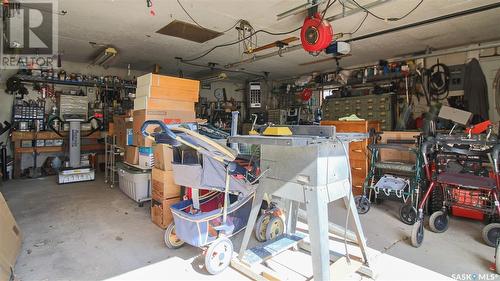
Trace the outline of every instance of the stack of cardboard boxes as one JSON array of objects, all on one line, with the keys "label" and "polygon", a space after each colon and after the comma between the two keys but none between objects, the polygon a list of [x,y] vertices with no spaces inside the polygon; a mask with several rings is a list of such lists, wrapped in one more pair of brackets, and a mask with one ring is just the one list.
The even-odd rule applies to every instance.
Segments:
[{"label": "stack of cardboard boxes", "polygon": [[[147,166],[154,166],[152,170],[152,204],[151,213],[153,222],[164,229],[172,220],[170,206],[179,201],[180,187],[174,183],[171,164],[173,158],[172,149],[165,145],[155,145],[152,140],[143,136],[141,130],[143,123],[147,120],[158,120],[168,123],[195,122],[195,104],[199,97],[199,81],[153,74],[148,74],[137,78],[136,98],[134,104],[132,129],[133,137],[133,144],[125,147],[125,161],[130,164],[137,165],[143,168],[152,168]],[[154,161],[147,161],[143,154],[152,150]],[[148,132],[154,132],[155,126],[148,126]]]},{"label": "stack of cardboard boxes", "polygon": [[[199,81],[174,77],[151,74],[147,74],[137,78],[136,98],[134,101],[133,122],[132,126],[133,138],[133,145],[126,148],[126,154],[139,155],[138,151],[139,147],[152,147],[153,141],[143,136],[141,130],[142,124],[147,120],[159,120],[168,123],[191,122],[195,121],[195,102],[197,102],[199,97]],[[129,164],[139,165],[139,161],[138,157],[125,157],[130,160],[135,162]],[[153,132],[156,126],[149,126],[148,131]]]},{"label": "stack of cardboard boxes", "polygon": [[152,203],[151,214],[153,223],[165,229],[172,221],[172,215],[170,211],[170,206],[175,203],[179,202],[180,196],[180,186],[176,185],[173,178],[172,161],[174,160],[173,149],[167,145],[161,144],[154,145],[154,156],[155,162],[154,167],[152,170]]}]

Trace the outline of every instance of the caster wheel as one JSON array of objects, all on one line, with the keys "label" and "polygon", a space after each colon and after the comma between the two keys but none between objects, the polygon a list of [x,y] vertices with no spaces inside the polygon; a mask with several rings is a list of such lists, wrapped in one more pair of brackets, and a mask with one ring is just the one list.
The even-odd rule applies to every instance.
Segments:
[{"label": "caster wheel", "polygon": [[403,204],[402,206],[401,204],[399,215],[400,213],[400,220],[404,223],[409,225],[413,225],[415,223],[417,216],[417,211],[415,207],[410,204]]},{"label": "caster wheel", "polygon": [[500,223],[490,223],[484,227],[482,231],[482,235],[483,239],[487,245],[491,247],[495,247],[497,241],[500,237]]},{"label": "caster wheel", "polygon": [[255,225],[255,236],[257,241],[261,242],[265,242],[266,240],[266,234],[267,226],[272,216],[272,215],[268,213],[260,216],[258,218]]},{"label": "caster wheel", "polygon": [[233,251],[233,247],[232,243],[229,239],[225,237],[221,237],[216,240],[212,243],[211,243],[206,252],[205,257],[205,267],[209,274],[215,275],[221,272],[226,269],[229,265],[232,258]]},{"label": "caster wheel", "polygon": [[181,240],[176,236],[175,223],[170,223],[164,233],[164,241],[167,247],[171,249],[177,249],[183,246],[185,242]]},{"label": "caster wheel", "polygon": [[420,247],[423,241],[424,237],[424,233],[423,220],[417,220],[413,225],[411,236],[411,242],[412,246],[417,248]]},{"label": "caster wheel", "polygon": [[430,216],[429,220],[429,224],[430,230],[434,232],[439,233],[445,232],[448,228],[449,224],[449,218],[447,214],[445,212],[441,211],[436,211]]},{"label": "caster wheel", "polygon": [[265,238],[266,236],[266,241],[272,240],[281,235],[285,232],[285,226],[284,221],[281,217],[277,216],[276,217],[272,217],[267,225],[266,229]]},{"label": "caster wheel", "polygon": [[364,214],[368,212],[370,208],[370,202],[367,197],[362,195],[359,195],[354,198],[358,213],[360,214]]}]

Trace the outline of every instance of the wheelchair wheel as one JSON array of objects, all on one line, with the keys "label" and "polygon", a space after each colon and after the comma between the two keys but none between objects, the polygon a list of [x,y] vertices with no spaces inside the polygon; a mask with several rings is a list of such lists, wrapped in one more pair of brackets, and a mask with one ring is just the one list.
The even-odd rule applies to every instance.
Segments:
[{"label": "wheelchair wheel", "polygon": [[267,225],[265,235],[266,241],[272,240],[279,236],[285,232],[285,224],[282,218],[278,216],[273,216]]},{"label": "wheelchair wheel", "polygon": [[483,239],[487,245],[491,247],[495,247],[498,239],[500,238],[500,223],[490,223],[484,227],[482,231],[482,235]]},{"label": "wheelchair wheel", "polygon": [[404,223],[409,225],[413,225],[415,223],[417,216],[417,211],[415,207],[411,204],[402,204],[400,208],[400,213],[399,211],[400,216],[400,220]]},{"label": "wheelchair wheel", "polygon": [[170,223],[164,233],[164,241],[167,247],[171,249],[177,249],[183,246],[185,242],[179,239],[176,235],[175,228],[175,223]]},{"label": "wheelchair wheel", "polygon": [[411,236],[411,242],[412,246],[417,248],[421,246],[423,242],[424,238],[424,233],[423,220],[418,219],[413,225]]},{"label": "wheelchair wheel", "polygon": [[441,210],[435,212],[430,216],[429,220],[429,224],[430,230],[434,232],[439,233],[445,232],[448,228],[449,224],[449,218],[447,214],[443,211]]},{"label": "wheelchair wheel", "polygon": [[211,243],[207,250],[205,254],[205,268],[210,274],[215,275],[221,272],[226,269],[229,265],[232,258],[233,251],[233,247],[232,243],[229,239],[225,237],[221,237]]},{"label": "wheelchair wheel", "polygon": [[358,213],[360,214],[364,214],[368,212],[370,209],[370,202],[368,198],[366,196],[362,195],[359,195],[354,198]]},{"label": "wheelchair wheel", "polygon": [[259,216],[256,222],[255,227],[254,233],[255,233],[256,240],[260,242],[265,242],[266,240],[266,233],[267,227],[271,219],[272,215],[270,213],[266,213],[260,216]]}]

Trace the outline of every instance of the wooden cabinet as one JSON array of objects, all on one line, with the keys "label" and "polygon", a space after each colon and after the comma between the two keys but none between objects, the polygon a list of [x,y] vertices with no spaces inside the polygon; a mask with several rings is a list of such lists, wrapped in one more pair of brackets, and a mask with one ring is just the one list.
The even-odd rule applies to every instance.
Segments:
[{"label": "wooden cabinet", "polygon": [[[362,187],[365,179],[368,173],[369,164],[368,149],[367,147],[370,140],[367,139],[362,141],[349,143],[349,155],[351,167],[353,191],[355,195],[360,195],[362,192]],[[346,132],[367,133],[373,127],[376,131],[380,131],[380,121],[333,121],[325,120],[320,122],[322,126],[335,126],[337,132]]]}]

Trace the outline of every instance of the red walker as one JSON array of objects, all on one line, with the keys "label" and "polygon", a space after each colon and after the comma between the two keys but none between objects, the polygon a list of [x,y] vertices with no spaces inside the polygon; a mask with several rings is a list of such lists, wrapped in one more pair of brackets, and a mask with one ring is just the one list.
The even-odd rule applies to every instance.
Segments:
[{"label": "red walker", "polygon": [[[414,247],[418,247],[422,244],[424,237],[424,206],[435,188],[440,188],[443,196],[443,202],[441,210],[432,213],[429,219],[429,227],[431,231],[439,233],[447,231],[449,220],[448,214],[450,210],[453,215],[479,219],[486,217],[492,222],[483,227],[482,235],[486,244],[493,247],[498,245],[497,241],[500,237],[500,226],[498,222],[500,211],[500,205],[498,199],[498,193],[500,189],[500,176],[498,162],[500,146],[496,140],[489,140],[482,135],[465,138],[460,136],[440,135],[434,140],[425,142],[422,146],[421,152],[424,159],[424,168],[429,185],[419,205],[417,220],[413,226],[411,237],[411,242]],[[485,177],[472,174],[444,171],[440,173],[432,171],[430,157],[435,151],[477,156],[482,157],[487,156],[492,165],[491,177]],[[466,145],[469,149],[463,149]],[[483,150],[477,148],[482,146]]]}]

